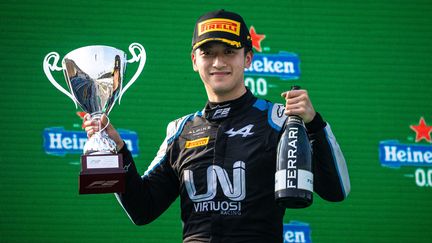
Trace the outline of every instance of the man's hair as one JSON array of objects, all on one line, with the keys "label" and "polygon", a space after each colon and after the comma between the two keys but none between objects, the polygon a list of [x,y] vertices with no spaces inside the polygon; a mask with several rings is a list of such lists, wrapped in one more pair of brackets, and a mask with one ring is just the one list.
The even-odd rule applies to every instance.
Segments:
[{"label": "man's hair", "polygon": [[244,48],[244,52],[245,56],[248,52],[252,52],[252,55],[254,53],[252,48],[250,47],[246,47]]},{"label": "man's hair", "polygon": [[[247,46],[244,47],[244,51],[245,57],[248,52],[252,52],[253,55],[253,52],[254,54],[253,49],[254,48]],[[199,47],[191,50],[191,54],[192,54],[196,51],[195,50],[199,49]]]}]

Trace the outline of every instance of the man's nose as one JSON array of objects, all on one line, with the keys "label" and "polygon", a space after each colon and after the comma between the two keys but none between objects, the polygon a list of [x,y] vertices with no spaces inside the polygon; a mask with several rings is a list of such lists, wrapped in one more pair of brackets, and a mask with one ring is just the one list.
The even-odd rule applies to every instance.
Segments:
[{"label": "man's nose", "polygon": [[223,56],[220,55],[216,55],[213,61],[213,67],[216,68],[222,68],[226,66],[226,63]]}]

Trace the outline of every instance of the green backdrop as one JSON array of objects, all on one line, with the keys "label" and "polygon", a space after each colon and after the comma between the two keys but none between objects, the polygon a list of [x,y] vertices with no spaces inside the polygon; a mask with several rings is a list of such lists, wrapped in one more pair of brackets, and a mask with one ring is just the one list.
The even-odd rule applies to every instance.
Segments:
[{"label": "green backdrop", "polygon": [[[286,211],[284,221],[296,220],[310,224],[312,242],[431,242],[432,192],[431,163],[394,169],[382,166],[379,159],[379,145],[381,141],[394,140],[431,150],[431,141],[425,137],[415,142],[416,132],[409,127],[417,124],[422,116],[428,125],[432,125],[432,74],[432,4],[429,0],[321,1],[276,0],[258,1],[113,1],[109,0],[43,1],[1,1],[0,6],[0,81],[1,136],[0,149],[0,242],[181,242],[181,227],[178,200],[152,224],[141,227],[133,225],[112,194],[96,195],[78,195],[79,154],[49,155],[44,150],[43,132],[45,128],[59,127],[80,132],[81,122],[71,101],[51,85],[42,70],[42,60],[48,52],[57,51],[62,57],[70,51],[83,46],[98,44],[113,46],[126,51],[131,42],[142,43],[147,51],[147,63],[141,76],[110,114],[114,126],[137,132],[140,153],[136,158],[138,170],[143,172],[151,161],[164,137],[167,123],[176,118],[201,109],[207,99],[198,75],[191,69],[190,46],[194,22],[202,13],[220,8],[239,12],[258,34],[267,35],[261,42],[262,53],[292,52],[298,54],[301,62],[301,74],[298,80],[282,80],[276,77],[250,76],[248,85],[256,84],[255,91],[263,98],[282,103],[279,94],[295,83],[307,89],[315,107],[331,125],[346,158],[350,175],[352,191],[346,201],[339,203],[328,203],[315,196],[314,204],[306,209]],[[131,64],[125,79],[130,78],[137,66]],[[55,73],[57,80],[64,85],[62,73]]]}]

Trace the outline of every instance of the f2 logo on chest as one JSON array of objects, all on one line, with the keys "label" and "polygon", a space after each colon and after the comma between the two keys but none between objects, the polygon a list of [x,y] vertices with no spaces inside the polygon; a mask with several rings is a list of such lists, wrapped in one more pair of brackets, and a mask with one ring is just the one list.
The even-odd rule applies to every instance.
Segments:
[{"label": "f2 logo on chest", "polygon": [[214,113],[212,119],[218,119],[227,117],[229,114],[229,110],[230,112],[231,107],[227,107],[229,108],[225,108],[217,109]]},{"label": "f2 logo on chest", "polygon": [[228,131],[224,132],[230,136],[227,137],[233,137],[237,135],[241,135],[242,137],[246,137],[254,134],[254,132],[251,132],[251,129],[255,126],[252,124],[250,124],[236,131],[234,131],[234,128],[232,128]]}]

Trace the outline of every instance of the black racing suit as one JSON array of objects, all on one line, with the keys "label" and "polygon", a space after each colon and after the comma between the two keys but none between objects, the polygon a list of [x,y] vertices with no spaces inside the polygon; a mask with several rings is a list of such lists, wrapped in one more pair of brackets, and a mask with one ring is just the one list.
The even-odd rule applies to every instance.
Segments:
[{"label": "black racing suit", "polygon": [[[134,223],[140,225],[149,223],[163,213],[179,195],[181,200],[181,218],[183,222],[183,242],[282,242],[283,215],[285,210],[277,205],[274,198],[276,149],[286,117],[284,113],[284,106],[254,97],[248,89],[246,94],[235,100],[218,104],[208,102],[204,110],[175,120],[168,125],[166,138],[160,148],[156,157],[142,177],[138,174],[130,153],[125,146],[121,151],[128,171],[126,189],[125,193],[116,196]],[[350,189],[348,174],[344,158],[329,128],[318,113],[313,121],[306,125],[312,143],[313,155],[314,191],[323,198],[330,201],[341,201],[346,197]]]}]

